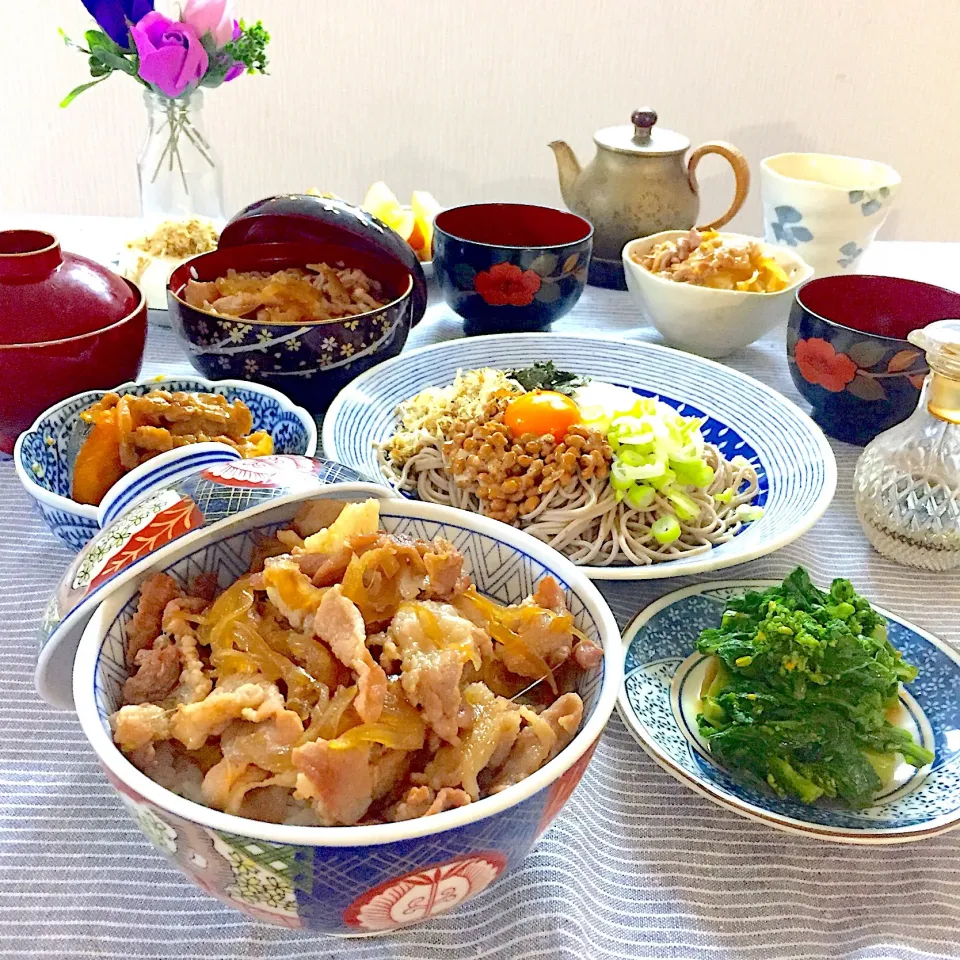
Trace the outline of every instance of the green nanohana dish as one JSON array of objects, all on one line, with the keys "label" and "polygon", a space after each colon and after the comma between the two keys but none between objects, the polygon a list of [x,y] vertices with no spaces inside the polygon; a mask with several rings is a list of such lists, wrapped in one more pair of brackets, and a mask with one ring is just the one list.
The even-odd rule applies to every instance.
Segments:
[{"label": "green nanohana dish", "polygon": [[805,803],[833,797],[853,807],[869,807],[875,794],[892,777],[900,755],[916,768],[932,762],[933,754],[916,743],[910,733],[890,722],[899,707],[899,683],[910,683],[919,673],[887,640],[886,623],[844,578],[834,580],[828,594],[818,589],[800,566],[778,586],[728,599],[720,627],[701,632],[697,650],[714,657],[703,685],[698,726],[716,760],[751,784],[768,786],[781,796],[795,796]]}]

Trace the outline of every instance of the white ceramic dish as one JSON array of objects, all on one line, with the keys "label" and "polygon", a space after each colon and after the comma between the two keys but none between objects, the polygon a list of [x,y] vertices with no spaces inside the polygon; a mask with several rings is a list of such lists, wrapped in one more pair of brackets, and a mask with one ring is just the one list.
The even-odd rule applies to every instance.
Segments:
[{"label": "white ceramic dish", "polygon": [[383,478],[373,446],[393,435],[396,406],[426,388],[450,385],[458,371],[490,366],[510,371],[550,358],[559,368],[630,388],[641,395],[655,395],[687,414],[704,417],[703,434],[729,456],[743,455],[757,466],[761,480],[757,503],[765,508],[765,515],[731,540],[705,552],[644,566],[585,566],[580,568],[592,579],[630,580],[666,578],[716,570],[774,552],[802,535],[820,518],[832,499],[836,484],[836,463],[831,449],[822,432],[799,408],[765,385],[721,364],[652,344],[605,337],[550,334],[508,334],[455,340],[403,353],[361,375],[340,392],[328,410],[323,425],[323,448],[327,456],[370,477]]},{"label": "white ceramic dish", "polygon": [[[155,222],[139,221],[136,230],[131,231],[113,260],[113,264],[120,274],[137,283],[146,299],[151,320],[166,326],[171,325],[166,317],[167,303],[167,284],[173,271],[195,255],[183,258],[153,256],[128,245],[151,233],[159,224]],[[219,233],[225,227],[226,221],[208,221]],[[145,267],[140,269],[142,259],[147,261]],[[169,218],[176,221],[182,218]]]},{"label": "white ceramic dish", "polygon": [[[773,293],[721,290],[666,279],[650,272],[633,259],[634,255],[644,255],[662,242],[682,237],[689,231],[671,230],[631,241],[625,246],[622,255],[627,286],[640,308],[668,345],[706,357],[721,358],[752,343],[778,326],[785,328],[795,290],[813,275],[813,271],[799,256],[783,248],[764,245],[767,251],[788,273],[791,282],[784,290]],[[758,239],[724,231],[722,236],[744,242]]]}]

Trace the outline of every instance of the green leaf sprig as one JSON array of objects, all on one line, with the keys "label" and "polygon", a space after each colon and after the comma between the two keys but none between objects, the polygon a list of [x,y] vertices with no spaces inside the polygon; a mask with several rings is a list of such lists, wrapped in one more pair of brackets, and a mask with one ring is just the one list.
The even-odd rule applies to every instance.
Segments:
[{"label": "green leaf sprig", "polygon": [[249,26],[241,19],[240,24],[241,33],[239,37],[225,45],[224,50],[233,60],[245,64],[247,74],[267,74],[268,60],[266,49],[270,41],[270,34],[259,20],[254,24]]},{"label": "green leaf sprig", "polygon": [[84,35],[86,47],[74,41],[60,28],[60,35],[66,45],[87,57],[92,81],[86,82],[74,88],[60,103],[61,109],[69,106],[80,94],[102,82],[115,72],[122,72],[132,77],[146,87],[138,74],[140,60],[135,51],[122,50],[105,32],[97,30],[87,30]]}]

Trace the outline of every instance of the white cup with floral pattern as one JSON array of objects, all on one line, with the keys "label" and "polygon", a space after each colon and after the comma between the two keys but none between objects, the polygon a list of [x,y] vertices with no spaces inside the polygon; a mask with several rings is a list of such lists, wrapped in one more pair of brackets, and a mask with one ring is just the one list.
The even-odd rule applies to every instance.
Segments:
[{"label": "white cup with floral pattern", "polygon": [[765,239],[770,243],[792,247],[814,269],[817,277],[856,271],[861,258],[884,222],[901,182],[899,174],[890,166],[880,162],[835,155],[812,153],[783,153],[763,159],[760,166]]}]

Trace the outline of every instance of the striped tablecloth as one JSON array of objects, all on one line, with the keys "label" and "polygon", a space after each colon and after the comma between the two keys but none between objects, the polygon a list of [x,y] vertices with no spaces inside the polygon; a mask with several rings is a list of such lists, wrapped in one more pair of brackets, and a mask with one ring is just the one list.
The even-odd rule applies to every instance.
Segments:
[{"label": "striped tablecloth", "polygon": [[[413,960],[600,958],[873,958],[960,957],[960,831],[907,847],[849,848],[785,835],[717,808],[671,779],[644,754],[614,715],[582,784],[526,862],[511,877],[452,916],[392,937],[342,942],[260,925],[199,892],[146,843],[106,784],[73,716],[47,708],[33,691],[34,639],[43,605],[70,556],[44,529],[7,463],[0,463],[0,937],[0,957],[99,958],[347,958]],[[775,555],[723,573],[723,577],[781,577],[800,562],[823,582],[838,574],[849,576],[869,598],[960,645],[960,591],[957,576],[907,572],[872,553],[859,529],[849,490],[858,449],[836,443],[840,486],[833,506],[810,533]],[[958,245],[878,244],[870,253],[869,268],[959,286]],[[637,315],[626,295],[590,290],[558,330],[656,339],[652,329],[637,327]],[[781,333],[728,359],[731,365],[771,385],[799,403],[787,373]],[[693,581],[602,585],[621,625],[654,598]],[[187,369],[169,330],[153,329],[144,374],[179,372]],[[434,305],[409,342],[411,347],[462,335],[460,324],[446,308]]]}]

